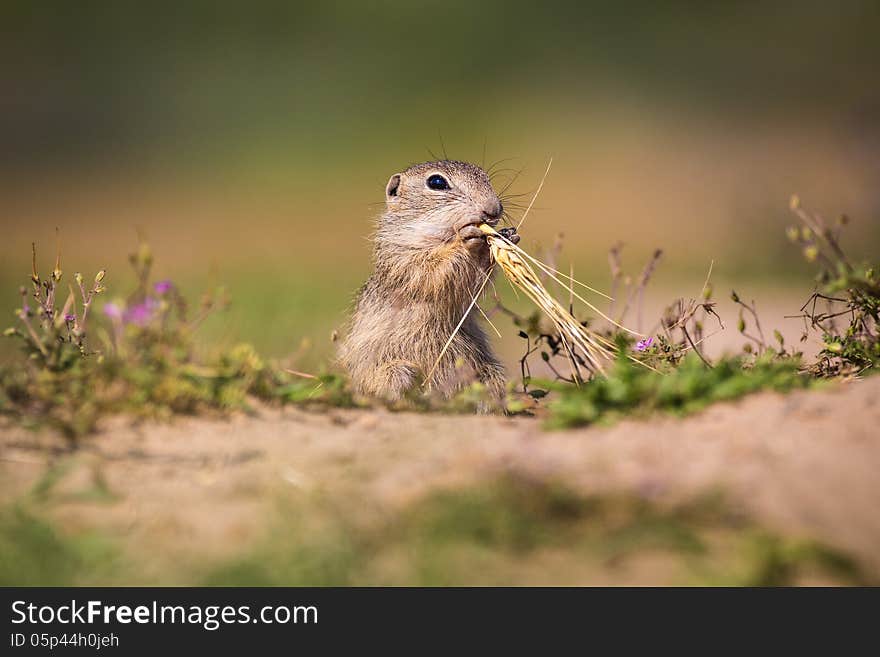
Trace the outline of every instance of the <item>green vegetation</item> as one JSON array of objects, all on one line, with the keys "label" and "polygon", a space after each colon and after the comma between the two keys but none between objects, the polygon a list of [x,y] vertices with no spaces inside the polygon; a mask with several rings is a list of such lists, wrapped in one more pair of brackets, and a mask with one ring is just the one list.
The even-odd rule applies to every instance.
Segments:
[{"label": "green vegetation", "polygon": [[844,555],[812,541],[789,540],[766,531],[726,508],[719,498],[712,496],[668,508],[631,495],[580,496],[561,486],[510,476],[486,484],[463,489],[435,492],[373,526],[363,527],[342,510],[326,515],[334,519],[319,529],[285,528],[250,555],[217,568],[208,576],[208,583],[219,585],[361,585],[366,584],[446,586],[467,584],[496,585],[546,583],[548,575],[568,584],[601,582],[610,576],[626,579],[627,572],[636,572],[642,559],[665,561],[666,582],[684,584],[781,585],[798,583],[809,576],[849,584],[865,581],[855,563]]},{"label": "green vegetation", "polygon": [[[851,264],[840,245],[839,234],[847,219],[843,216],[832,230],[819,215],[805,211],[796,196],[790,205],[804,226],[788,228],[789,239],[801,247],[806,261],[819,264],[815,291],[802,309],[804,325],[803,342],[813,333],[821,335],[824,346],[815,363],[804,364],[802,352],[787,347],[781,334],[774,330],[774,345],[766,339],[754,303],[746,303],[732,290],[731,300],[739,306],[738,331],[745,339],[742,354],[710,361],[701,350],[710,321],[723,325],[712,300],[713,291],[708,276],[699,300],[678,299],[668,307],[648,337],[633,344],[632,338],[620,330],[607,331],[607,337],[617,342],[619,356],[611,371],[582,385],[561,373],[567,366],[572,372],[589,365],[568,350],[562,337],[547,327],[537,313],[525,318],[513,316],[527,345],[523,361],[523,391],[539,399],[548,394],[549,427],[563,428],[616,419],[631,414],[643,416],[659,410],[681,415],[699,410],[714,402],[732,400],[760,390],[786,391],[808,387],[823,379],[873,373],[880,363],[880,283],[875,266]],[[623,276],[618,246],[610,254],[613,284],[616,288],[625,279],[632,281],[620,296],[628,300],[615,317],[622,324],[633,300],[640,300],[662,252],[657,251],[638,277]],[[531,391],[528,358],[537,351],[558,378]],[[527,408],[520,400],[515,408]]]},{"label": "green vegetation", "polygon": [[[815,374],[826,377],[844,374],[856,374],[876,368],[880,363],[880,267],[870,264],[853,264],[841,248],[839,240],[840,232],[848,222],[846,215],[840,216],[832,229],[819,215],[803,209],[797,196],[791,198],[791,208],[803,222],[801,227],[790,227],[787,232],[789,239],[800,246],[806,261],[820,265],[816,280],[818,289],[802,307],[806,333],[811,329],[822,333],[824,347],[817,362],[812,369]],[[817,309],[817,305],[826,307],[824,311]]]},{"label": "green vegetation", "polygon": [[[620,353],[605,375],[575,386],[565,347],[538,314],[516,318],[513,331],[499,310],[481,306],[498,326],[505,360],[525,341],[522,377],[511,367],[508,411],[558,429],[663,413],[679,416],[762,390],[786,391],[873,373],[880,364],[880,263],[859,264],[843,253],[839,234],[847,218],[828,223],[793,200],[798,225],[774,235],[780,200],[794,187],[813,190],[818,208],[844,201],[859,215],[876,211],[877,92],[871,84],[880,52],[880,3],[769,3],[702,7],[569,2],[545,7],[523,0],[452,4],[452,23],[412,2],[356,3],[188,3],[173,12],[89,3],[63,9],[15,0],[2,7],[12,94],[0,106],[4,126],[3,235],[0,336],[0,434],[15,424],[63,433],[69,444],[12,429],[0,512],[0,585],[175,584],[877,584],[877,569],[825,544],[777,533],[712,495],[680,503],[652,496],[668,482],[642,484],[628,493],[587,495],[514,475],[374,508],[369,487],[349,496],[347,486],[370,472],[359,453],[329,450],[343,481],[267,474],[258,480],[225,464],[238,458],[236,443],[152,445],[154,436],[182,434],[152,426],[127,445],[107,419],[163,421],[182,415],[221,417],[284,404],[320,409],[363,405],[328,360],[351,295],[367,274],[369,219],[380,211],[384,182],[405,162],[448,155],[486,165],[509,211],[522,215],[550,153],[556,167],[525,226],[530,250],[564,229],[568,259],[553,264],[592,282],[604,280],[604,245],[625,238],[628,253],[669,246],[665,273],[695,289],[711,257],[719,278],[770,293],[802,283],[804,339],[813,351],[761,324],[755,303],[732,292],[736,310],[722,320],[744,343],[740,354],[715,358],[708,348],[719,325],[711,282],[642,322],[642,297],[660,253],[631,277],[621,271],[618,246],[612,252],[611,317],[645,334],[632,339],[592,318],[590,326],[616,342]],[[228,534],[206,531],[181,513],[153,518],[110,486],[140,461],[188,514],[225,514]],[[56,225],[83,273],[29,270],[29,242],[48,245]],[[394,410],[471,413],[486,403],[483,386],[475,384],[447,403],[416,391]],[[245,515],[264,485],[285,495],[277,521]],[[850,244],[873,257],[880,242],[880,222],[868,215]],[[329,413],[361,447],[373,413]],[[124,260],[134,231],[162,253],[161,270],[146,245]],[[324,424],[325,419],[284,413],[285,429]],[[407,491],[407,481],[382,480],[382,501]],[[25,497],[11,499],[45,462],[49,469]],[[563,449],[572,436],[552,434],[545,439]],[[819,271],[814,283],[804,279],[803,260]],[[394,443],[382,455],[406,458]]]},{"label": "green vegetation", "polygon": [[34,514],[23,505],[13,505],[0,511],[0,586],[71,586],[83,584],[86,576],[92,582],[109,582],[116,566],[117,552],[108,539],[92,532],[85,533],[72,537],[64,534],[51,524]]},{"label": "green vegetation", "polygon": [[[643,563],[656,570],[654,584],[787,585],[802,583],[870,584],[859,565],[847,555],[814,541],[786,538],[767,530],[726,505],[718,495],[704,496],[685,504],[668,505],[632,495],[581,496],[562,486],[507,475],[483,484],[433,492],[392,513],[374,514],[366,522],[360,510],[311,497],[288,501],[277,529],[240,554],[213,564],[174,564],[164,583],[222,585],[486,585],[638,581]],[[125,558],[118,546],[96,534],[60,530],[40,518],[40,503],[33,498],[0,511],[0,585],[99,585],[121,581],[143,583],[135,561]]]},{"label": "green vegetation", "polygon": [[73,493],[59,493],[55,488],[68,474],[73,465],[73,460],[66,460],[48,468],[25,497],[0,508],[0,586],[72,586],[82,584],[85,573],[91,581],[109,582],[121,566],[119,551],[110,539],[94,531],[78,532],[74,534],[63,532],[42,516],[49,502],[69,502],[74,501],[101,504],[112,504],[118,502],[118,497],[109,490],[100,471],[93,470],[90,483]]},{"label": "green vegetation", "polygon": [[[6,336],[18,340],[25,355],[23,364],[0,369],[0,412],[15,417],[29,426],[49,425],[73,439],[93,431],[100,416],[121,411],[137,417],[165,418],[177,414],[248,409],[248,397],[299,403],[351,405],[351,396],[345,391],[343,378],[335,375],[305,376],[290,374],[278,365],[266,363],[249,344],[238,344],[215,352],[207,358],[199,358],[195,332],[208,315],[226,303],[223,289],[203,296],[196,315],[192,317],[187,302],[171,281],[151,281],[152,254],[145,244],[129,257],[136,274],[137,286],[127,297],[114,299],[93,310],[97,297],[106,291],[104,270],[95,276],[93,284],[86,285],[78,272],[63,305],[59,303],[63,290],[60,251],[49,277],[39,277],[35,254],[31,277],[32,293],[21,287],[21,306],[15,311],[20,324],[5,331]],[[96,321],[94,316],[99,310],[103,317]]]},{"label": "green vegetation", "polygon": [[[172,415],[249,410],[249,400],[310,405],[354,406],[361,402],[349,391],[345,377],[333,372],[302,373],[275,362],[267,362],[248,343],[210,350],[197,343],[197,331],[207,316],[228,303],[223,288],[204,295],[194,313],[174,282],[151,280],[153,255],[144,243],[130,257],[137,283],[130,293],[94,307],[108,287],[103,269],[88,284],[80,272],[73,275],[74,284],[63,288],[60,250],[50,275],[40,277],[34,252],[30,292],[22,286],[16,324],[4,333],[19,342],[25,355],[24,361],[0,370],[0,412],[30,426],[50,425],[73,439],[93,431],[102,415],[121,412],[137,417],[168,418]],[[687,414],[716,401],[731,400],[759,390],[785,391],[808,386],[817,379],[864,374],[880,364],[880,288],[875,267],[851,265],[838,243],[842,220],[833,231],[817,215],[806,212],[795,199],[791,206],[805,225],[787,231],[809,262],[819,263],[818,289],[803,308],[805,333],[818,332],[825,343],[817,362],[804,365],[802,354],[787,347],[777,331],[775,345],[766,341],[754,304],[745,304],[735,291],[730,296],[740,307],[738,329],[746,340],[743,354],[710,362],[701,349],[711,322],[723,322],[716,312],[708,279],[698,300],[680,299],[668,307],[648,337],[634,345],[630,336],[617,329],[605,331],[617,344],[620,355],[609,372],[580,385],[560,372],[590,367],[567,349],[565,341],[536,313],[524,318],[499,305],[513,319],[528,346],[522,360],[522,392],[511,390],[509,412],[547,414],[549,427],[562,428],[657,411]],[[661,253],[657,251],[639,277],[625,277],[620,266],[619,249],[612,250],[612,284],[628,302],[608,312],[622,324],[633,300],[639,304]],[[483,386],[475,384],[447,403],[416,393],[394,408],[472,412],[486,402]],[[532,384],[528,359],[537,352],[558,378],[538,389]]]},{"label": "green vegetation", "polygon": [[579,387],[569,385],[549,384],[554,393],[549,404],[550,414],[548,426],[552,428],[563,428],[611,420],[631,414],[645,416],[657,410],[682,415],[699,410],[716,401],[729,401],[759,390],[773,390],[783,392],[812,385],[815,380],[799,371],[799,362],[795,359],[776,359],[767,354],[750,363],[739,357],[722,359],[709,368],[695,355],[686,356],[678,367],[665,374],[634,366],[625,360],[619,360],[607,376]]}]

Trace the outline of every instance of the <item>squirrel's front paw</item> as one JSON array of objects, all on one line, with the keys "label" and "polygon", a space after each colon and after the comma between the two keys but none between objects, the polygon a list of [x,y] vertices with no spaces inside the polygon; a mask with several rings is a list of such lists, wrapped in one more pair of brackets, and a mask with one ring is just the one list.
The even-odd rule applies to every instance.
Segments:
[{"label": "squirrel's front paw", "polygon": [[515,231],[518,230],[514,227],[506,227],[498,230],[498,233],[505,239],[515,245],[519,243],[521,236]]}]

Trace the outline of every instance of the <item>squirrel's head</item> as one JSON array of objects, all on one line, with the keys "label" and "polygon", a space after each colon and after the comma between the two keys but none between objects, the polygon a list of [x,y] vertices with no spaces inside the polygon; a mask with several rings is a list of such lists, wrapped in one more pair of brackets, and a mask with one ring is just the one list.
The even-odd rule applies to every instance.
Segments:
[{"label": "squirrel's head", "polygon": [[496,226],[503,214],[503,206],[493,188],[486,172],[479,167],[465,162],[445,160],[418,164],[391,176],[386,186],[386,208],[379,231],[398,244],[419,248],[454,239],[456,229],[469,224],[487,223]]}]

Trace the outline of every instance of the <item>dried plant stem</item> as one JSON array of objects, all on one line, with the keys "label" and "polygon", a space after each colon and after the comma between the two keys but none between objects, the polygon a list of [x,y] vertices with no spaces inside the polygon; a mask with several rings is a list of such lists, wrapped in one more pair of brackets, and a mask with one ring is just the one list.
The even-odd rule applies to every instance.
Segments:
[{"label": "dried plant stem", "polygon": [[481,307],[478,302],[476,307],[486,321],[491,327],[499,338],[503,337],[499,330],[491,320],[487,314]]},{"label": "dried plant stem", "polygon": [[629,295],[619,316],[619,321],[622,322],[630,308],[633,301],[637,300],[638,309],[637,310],[638,317],[637,321],[638,331],[642,331],[642,306],[644,291],[662,255],[662,250],[658,249],[653,253],[652,257],[645,266],[639,278],[635,288]]},{"label": "dried plant stem", "polygon": [[35,331],[27,318],[26,314],[23,312],[19,315],[21,321],[24,325],[31,339],[40,352],[44,357],[48,357],[48,352],[38,337]]},{"label": "dried plant stem", "polygon": [[743,330],[741,332],[743,336],[751,340],[763,349],[767,347],[766,339],[763,333],[758,314],[756,311],[756,305],[754,299],[750,305],[745,303],[733,291],[732,296],[732,300],[751,315],[755,323],[756,328],[758,332],[759,338],[754,337]]},{"label": "dried plant stem", "polygon": [[686,326],[682,325],[681,329],[687,341],[698,356],[701,360],[708,368],[712,369],[713,365],[706,359],[700,351],[687,330]]},{"label": "dried plant stem", "polygon": [[609,304],[609,316],[614,316],[614,309],[615,299],[617,295],[617,288],[622,277],[622,268],[620,256],[620,252],[623,246],[623,242],[618,242],[611,247],[608,254],[608,260],[612,278],[611,283],[610,294],[611,300]]},{"label": "dried plant stem", "polygon": [[546,169],[538,187],[529,204],[519,222],[517,225],[517,230],[520,228],[532,208],[535,201],[541,192],[548,174],[552,165],[553,159],[552,156],[548,162]]},{"label": "dried plant stem", "polygon": [[827,226],[821,216],[807,211],[800,206],[799,200],[796,197],[792,199],[791,209],[804,223],[813,233],[823,240],[828,247],[832,250],[838,259],[849,271],[854,270],[850,262],[849,262],[832,231]]},{"label": "dried plant stem", "polygon": [[78,283],[83,304],[82,316],[78,320],[75,328],[81,331],[85,331],[86,322],[91,305],[93,295],[90,293],[86,293],[84,286],[81,280]]},{"label": "dried plant stem", "polygon": [[481,284],[476,291],[467,309],[445,343],[438,356],[422,383],[422,387],[427,387],[437,367],[466,319],[475,305],[490,279],[494,267],[490,267],[490,269],[485,273],[485,277]]},{"label": "dried plant stem", "polygon": [[[481,227],[490,239],[491,248],[493,239],[498,250],[505,250],[516,254],[521,259],[529,261],[546,273],[555,282],[573,294],[576,298],[604,319],[616,327],[640,338],[641,334],[622,325],[612,319],[572,289],[570,285],[557,278],[556,274],[568,279],[568,275],[548,267],[499,233],[484,223]],[[570,282],[610,299],[607,295],[575,279],[571,279]],[[534,276],[540,282],[537,275]]]},{"label": "dried plant stem", "polygon": [[562,272],[540,261],[524,251],[521,250],[521,254],[538,266],[545,274],[564,287],[568,290],[568,284],[562,282],[555,278],[554,274],[569,280],[572,283],[603,297],[612,302],[615,300],[612,297],[573,278],[569,275]]},{"label": "dried plant stem", "polygon": [[285,372],[302,378],[313,379],[317,379],[319,378],[315,375],[287,368],[282,368]]},{"label": "dried plant stem", "polygon": [[[573,380],[580,381],[585,380],[578,367],[577,352],[582,354],[584,365],[594,372],[604,373],[604,362],[614,356],[614,345],[601,336],[588,330],[580,323],[546,290],[529,261],[538,263],[515,245],[485,223],[481,227],[488,239],[493,259],[501,268],[509,280],[533,301],[553,323],[558,331],[560,339],[568,357]],[[591,307],[593,306],[577,294],[572,283],[566,284],[551,274],[551,278],[568,289],[571,294]]]}]

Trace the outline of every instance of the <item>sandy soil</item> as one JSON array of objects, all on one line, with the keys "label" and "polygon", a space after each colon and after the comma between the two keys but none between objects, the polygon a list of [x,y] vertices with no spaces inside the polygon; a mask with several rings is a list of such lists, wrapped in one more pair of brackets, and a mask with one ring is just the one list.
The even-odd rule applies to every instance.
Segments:
[{"label": "sandy soil", "polygon": [[[268,510],[277,509],[280,496],[312,491],[341,496],[362,508],[365,516],[402,505],[436,485],[462,483],[510,469],[540,477],[557,478],[587,492],[630,490],[664,499],[676,499],[711,490],[723,490],[729,499],[770,526],[786,532],[818,538],[855,555],[875,572],[880,572],[880,376],[809,392],[755,395],[736,403],[718,405],[684,420],[666,417],[563,432],[544,432],[537,421],[526,418],[449,416],[369,411],[306,412],[298,409],[259,409],[256,415],[225,420],[183,419],[170,424],[131,425],[118,417],[74,454],[64,453],[64,441],[50,433],[34,434],[15,427],[0,427],[0,495],[7,501],[28,491],[45,476],[47,463],[62,465],[66,473],[53,488],[51,512],[65,526],[105,528],[142,553],[147,570],[161,571],[163,561],[194,554],[222,557],[261,537]],[[82,493],[95,488],[95,482],[104,482],[116,501]]]}]

